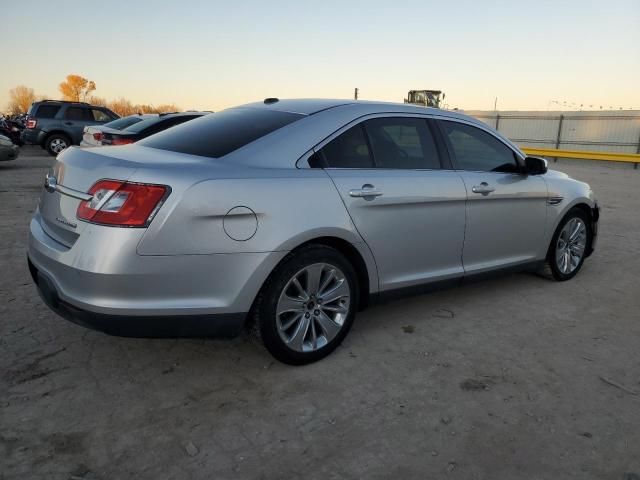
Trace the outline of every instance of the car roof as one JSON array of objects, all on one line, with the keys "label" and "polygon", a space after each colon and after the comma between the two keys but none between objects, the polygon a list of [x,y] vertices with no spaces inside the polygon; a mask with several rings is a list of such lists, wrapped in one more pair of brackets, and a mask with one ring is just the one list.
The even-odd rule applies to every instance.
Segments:
[{"label": "car roof", "polygon": [[355,100],[311,99],[289,100],[279,100],[267,99],[270,101],[247,104],[236,108],[269,109],[301,114],[303,118],[254,141],[229,154],[238,161],[250,165],[260,166],[265,156],[271,157],[271,167],[284,168],[290,166],[291,159],[297,160],[311,148],[336,133],[340,129],[371,115],[386,114],[414,115],[439,119],[448,119],[466,122],[488,131],[518,152],[518,147],[484,123],[461,112],[401,103]]},{"label": "car roof", "polygon": [[337,107],[348,106],[350,111],[356,112],[360,111],[363,115],[376,112],[383,112],[429,114],[437,115],[441,117],[462,118],[467,119],[470,118],[458,112],[404,103],[360,100],[338,99],[320,99],[316,98],[304,99],[286,99],[268,98],[261,102],[253,102],[233,108],[253,108],[268,109],[305,115],[313,115],[320,112]]}]

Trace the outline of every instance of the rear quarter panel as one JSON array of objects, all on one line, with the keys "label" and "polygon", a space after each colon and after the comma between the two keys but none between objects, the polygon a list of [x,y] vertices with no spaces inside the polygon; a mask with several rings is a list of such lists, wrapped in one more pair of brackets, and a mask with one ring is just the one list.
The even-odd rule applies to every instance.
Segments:
[{"label": "rear quarter panel", "polygon": [[[201,255],[290,251],[304,243],[320,237],[336,237],[351,243],[360,253],[367,265],[372,293],[377,290],[378,282],[375,264],[370,251],[357,232],[334,185],[324,171],[307,169],[244,169],[226,172],[229,178],[212,178],[190,184],[177,178],[167,179],[173,190],[167,201],[149,227],[137,249],[139,255]],[[237,231],[248,232],[241,241],[230,236],[230,226]],[[131,181],[148,181],[147,173],[142,168]],[[154,176],[156,184],[159,177],[155,171]]]},{"label": "rear quarter panel", "polygon": [[[289,250],[310,239],[328,235],[338,236],[352,243],[361,243],[362,239],[357,234],[341,200],[331,181],[323,171],[293,170],[293,174],[283,171],[258,178],[232,178],[203,180],[179,192],[173,191],[171,202],[162,207],[164,212],[153,221],[138,248],[138,253],[142,255],[210,254],[278,251]],[[225,216],[229,227],[229,219],[239,224],[236,229],[250,231],[255,223],[255,233],[242,241],[232,239],[225,229]],[[242,218],[237,218],[231,210],[241,206]]]}]

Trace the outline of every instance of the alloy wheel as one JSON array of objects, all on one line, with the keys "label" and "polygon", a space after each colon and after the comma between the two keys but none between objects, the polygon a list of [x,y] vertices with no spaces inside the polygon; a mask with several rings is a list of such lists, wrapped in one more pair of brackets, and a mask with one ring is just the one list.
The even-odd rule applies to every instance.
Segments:
[{"label": "alloy wheel", "polygon": [[555,257],[557,266],[561,273],[566,274],[572,273],[579,265],[585,252],[587,237],[587,229],[585,224],[579,217],[572,217],[565,225],[560,233],[557,240]]},{"label": "alloy wheel", "polygon": [[67,143],[62,139],[60,138],[55,138],[50,142],[50,146],[51,150],[55,153],[59,153],[68,147]]},{"label": "alloy wheel", "polygon": [[318,350],[328,344],[341,330],[349,313],[351,294],[349,283],[345,275],[338,267],[325,263],[317,263],[308,266],[297,272],[286,284],[279,298],[276,310],[276,325],[280,337],[288,347],[297,352],[309,352]]}]

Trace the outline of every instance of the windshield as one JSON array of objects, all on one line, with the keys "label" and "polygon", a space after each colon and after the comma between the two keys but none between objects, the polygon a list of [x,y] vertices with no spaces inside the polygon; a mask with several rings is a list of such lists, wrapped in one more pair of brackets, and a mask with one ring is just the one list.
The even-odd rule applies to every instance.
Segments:
[{"label": "windshield", "polygon": [[210,114],[150,137],[138,143],[144,146],[182,153],[215,158],[221,157],[270,133],[304,117],[304,115],[267,109],[245,108],[233,108],[221,112]]}]

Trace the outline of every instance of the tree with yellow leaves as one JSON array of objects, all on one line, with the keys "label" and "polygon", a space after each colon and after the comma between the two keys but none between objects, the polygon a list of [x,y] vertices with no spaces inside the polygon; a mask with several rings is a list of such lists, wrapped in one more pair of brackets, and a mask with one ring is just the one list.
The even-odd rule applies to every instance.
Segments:
[{"label": "tree with yellow leaves", "polygon": [[41,96],[37,96],[32,88],[29,88],[23,85],[19,85],[9,91],[9,100],[8,109],[10,114],[15,115],[26,113],[33,102],[42,98]]},{"label": "tree with yellow leaves", "polygon": [[95,82],[89,80],[79,75],[71,74],[66,76],[66,80],[59,85],[59,89],[63,96],[63,100],[76,101],[76,102],[85,101],[87,97],[92,91],[96,90],[96,86]]}]

